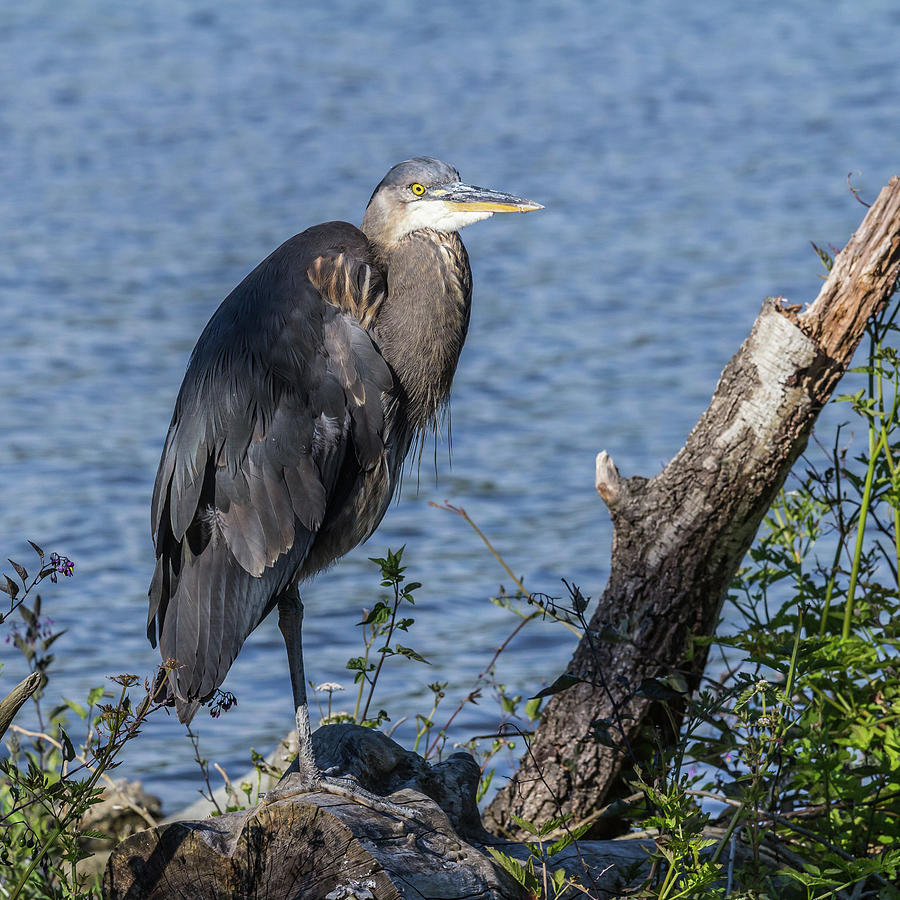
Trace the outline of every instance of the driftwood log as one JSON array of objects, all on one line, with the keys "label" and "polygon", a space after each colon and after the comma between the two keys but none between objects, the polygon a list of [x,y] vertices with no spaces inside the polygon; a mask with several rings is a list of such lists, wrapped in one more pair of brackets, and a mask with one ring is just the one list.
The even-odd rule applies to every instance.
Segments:
[{"label": "driftwood log", "polygon": [[[383,812],[324,793],[291,792],[293,774],[285,777],[277,791],[255,808],[203,820],[170,823],[135,834],[118,845],[112,853],[104,876],[104,896],[110,900],[246,898],[264,897],[268,900],[393,900],[399,898],[483,898],[487,900],[524,900],[528,896],[484,851],[487,844],[524,861],[529,854],[523,845],[495,840],[482,827],[474,799],[480,773],[472,756],[461,752],[432,767],[379,732],[352,725],[334,725],[319,729],[313,736],[316,755],[322,765],[353,774],[365,788],[415,812],[415,818]],[[622,882],[616,869],[646,860],[647,841],[588,842],[554,858],[553,865],[589,886],[597,899],[613,896]],[[581,896],[574,887],[567,896]]]},{"label": "driftwood log", "polygon": [[611,794],[630,757],[589,738],[593,722],[608,721],[610,733],[622,743],[637,747],[643,729],[663,721],[655,716],[654,701],[633,694],[642,679],[680,673],[690,690],[696,689],[705,664],[706,651],[692,649],[692,636],[713,634],[731,581],[768,508],[807,442],[815,421],[848,366],[870,318],[880,312],[895,289],[900,268],[900,179],[893,177],[835,262],[815,302],[804,311],[767,298],[749,337],[724,370],[710,405],[676,457],[654,478],[621,478],[609,455],[600,452],[596,464],[596,489],[610,510],[614,528],[610,579],[567,671],[583,681],[550,699],[529,750],[512,780],[499,792],[485,813],[485,825],[498,833],[516,833],[511,814],[539,823],[566,811],[579,820],[594,817]]}]

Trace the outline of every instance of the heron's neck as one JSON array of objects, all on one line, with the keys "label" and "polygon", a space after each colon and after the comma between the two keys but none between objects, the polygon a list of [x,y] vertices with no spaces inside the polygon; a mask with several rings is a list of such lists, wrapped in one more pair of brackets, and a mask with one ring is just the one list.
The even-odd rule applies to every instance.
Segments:
[{"label": "heron's neck", "polygon": [[452,380],[467,332],[471,295],[471,273],[465,248],[457,234],[423,230],[409,234],[393,246],[376,248],[387,274],[387,295],[379,309],[373,330],[383,356],[393,369],[406,395],[408,422],[415,429],[422,429],[432,423],[449,397]]}]

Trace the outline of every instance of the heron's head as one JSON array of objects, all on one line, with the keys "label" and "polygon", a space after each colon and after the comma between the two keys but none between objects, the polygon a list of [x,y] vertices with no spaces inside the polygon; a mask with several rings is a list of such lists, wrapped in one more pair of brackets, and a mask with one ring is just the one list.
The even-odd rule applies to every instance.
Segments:
[{"label": "heron's head", "polygon": [[408,234],[417,230],[430,229],[445,232],[454,232],[467,225],[488,218],[497,212],[524,212],[541,209],[541,205],[507,193],[464,184],[455,168],[439,160],[428,157],[417,157],[394,165],[376,188],[368,204],[361,228],[370,240],[382,246],[391,246]]}]

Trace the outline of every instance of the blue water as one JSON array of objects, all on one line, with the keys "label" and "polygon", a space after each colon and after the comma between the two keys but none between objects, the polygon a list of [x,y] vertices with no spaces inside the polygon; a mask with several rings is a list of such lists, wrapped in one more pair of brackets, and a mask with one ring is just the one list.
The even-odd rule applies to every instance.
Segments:
[{"label": "blue water", "polygon": [[[517,621],[487,601],[508,578],[461,520],[427,504],[446,499],[467,509],[531,589],[559,593],[563,576],[596,597],[605,583],[611,534],[605,509],[593,490],[593,455],[609,449],[624,474],[653,474],[678,450],[768,294],[808,303],[818,290],[821,268],[808,243],[842,245],[865,212],[847,191],[846,174],[869,200],[898,169],[900,9],[892,2],[675,4],[663,2],[376,4],[338,0],[314,9],[291,3],[72,2],[0,7],[0,492],[0,554],[30,564],[28,537],[77,561],[77,578],[44,590],[46,610],[61,628],[51,696],[79,697],[110,673],[150,673],[157,659],[144,636],[146,588],[152,569],[148,500],[172,406],[193,342],[222,297],[280,241],[315,222],[339,218],[358,223],[372,189],[392,163],[415,154],[437,155],[458,167],[465,180],[531,197],[547,206],[541,213],[494,218],[464,231],[476,280],[472,325],[453,390],[453,466],[441,444],[435,477],[430,452],[373,539],[306,590],[305,634],[310,678],[351,684],[342,664],[359,651],[358,612],[378,595],[376,572],[366,558],[405,544],[410,575],[423,582],[410,643],[431,660],[431,667],[402,662],[386,666],[381,703],[396,717],[429,711],[428,681],[448,681],[445,719]],[[204,754],[235,775],[245,768],[250,745],[266,752],[291,725],[284,647],[272,621],[250,639],[227,681],[240,705],[221,720],[198,719]],[[121,774],[141,778],[172,807],[191,799],[199,781],[190,746],[173,717],[160,716],[127,751]],[[497,674],[511,692],[528,696],[564,666],[575,642],[566,630],[539,625],[510,644]],[[452,741],[494,728],[497,708],[489,697],[455,719]],[[2,643],[0,689],[22,671],[14,651]]]}]

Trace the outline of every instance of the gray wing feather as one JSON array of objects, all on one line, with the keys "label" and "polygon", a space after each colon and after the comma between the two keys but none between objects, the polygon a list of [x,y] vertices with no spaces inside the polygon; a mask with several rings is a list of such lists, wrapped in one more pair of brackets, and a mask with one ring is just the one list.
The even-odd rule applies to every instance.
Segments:
[{"label": "gray wing feather", "polygon": [[324,244],[340,240],[343,259],[371,268],[364,236],[351,226],[330,224],[292,238],[256,268],[220,306],[198,341],[180,392],[163,451],[153,495],[152,521],[157,563],[150,591],[148,635],[154,643],[158,635],[163,658],[179,662],[169,679],[181,719],[189,720],[200,701],[210,696],[221,683],[245,639],[295,581],[329,510],[329,499],[347,493],[337,482],[346,476],[345,456],[353,453],[361,470],[375,465],[384,451],[383,395],[393,390],[393,375],[365,330],[333,300],[311,284],[305,272]]}]

